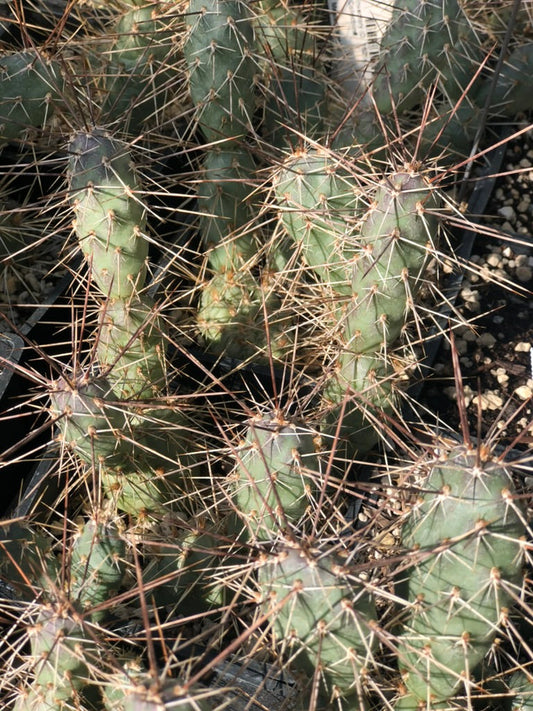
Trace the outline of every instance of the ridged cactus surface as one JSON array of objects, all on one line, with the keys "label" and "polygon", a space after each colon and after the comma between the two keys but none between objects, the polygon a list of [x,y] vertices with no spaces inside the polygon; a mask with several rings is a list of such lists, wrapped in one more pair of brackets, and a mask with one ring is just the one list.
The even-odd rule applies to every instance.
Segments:
[{"label": "ridged cactus surface", "polygon": [[516,497],[509,471],[495,460],[480,461],[476,452],[464,447],[451,451],[432,467],[418,500],[402,529],[403,544],[417,556],[406,576],[408,608],[409,613],[398,646],[398,659],[405,686],[420,702],[430,698],[442,702],[463,691],[470,680],[475,681],[476,670],[490,649],[502,617],[508,614],[516,598],[520,595],[525,537],[524,513]]},{"label": "ridged cactus surface", "polygon": [[318,692],[313,709],[331,708],[328,703],[339,697],[343,699],[353,697],[348,703],[355,704],[354,708],[364,708],[364,694],[361,684],[360,674],[372,661],[377,640],[372,629],[376,616],[375,602],[360,583],[350,581],[343,571],[341,562],[334,553],[314,554],[294,549],[279,550],[277,555],[267,558],[259,570],[259,582],[264,601],[264,612],[269,613],[273,631],[281,652],[289,661],[290,669],[302,671],[306,676],[308,693]]},{"label": "ridged cactus surface", "polygon": [[114,139],[101,129],[95,129],[90,132],[81,132],[74,136],[69,145],[70,160],[69,165],[69,195],[76,214],[75,229],[80,246],[90,266],[92,278],[103,294],[108,297],[124,299],[141,290],[146,279],[146,261],[148,253],[148,241],[146,237],[146,212],[143,203],[134,193],[140,189],[140,183],[132,166],[130,152],[126,144]]},{"label": "ridged cactus surface", "polygon": [[12,141],[22,140],[27,129],[42,129],[49,123],[62,96],[63,82],[60,63],[42,56],[36,50],[29,49],[21,51],[8,53],[0,57],[0,144]]},{"label": "ridged cactus surface", "polygon": [[207,141],[216,141],[246,134],[251,123],[254,103],[254,76],[256,69],[252,56],[253,36],[250,9],[247,3],[237,0],[191,0],[185,17],[189,32],[183,49],[188,68],[190,93],[196,109],[197,120]]},{"label": "ridged cactus surface", "polygon": [[256,537],[263,540],[274,540],[281,531],[297,525],[313,502],[313,495],[319,488],[320,465],[315,449],[313,432],[302,423],[288,421],[280,413],[272,412],[252,420],[247,431],[244,445],[236,454],[237,462],[233,475],[235,479],[235,492],[234,499],[238,510],[245,519]]}]

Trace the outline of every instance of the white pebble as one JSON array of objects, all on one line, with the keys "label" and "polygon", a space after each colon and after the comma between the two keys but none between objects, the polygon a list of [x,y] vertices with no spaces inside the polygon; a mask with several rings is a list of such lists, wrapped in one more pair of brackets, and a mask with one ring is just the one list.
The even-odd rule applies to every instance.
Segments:
[{"label": "white pebble", "polygon": [[514,391],[514,392],[519,398],[523,400],[527,400],[533,395],[533,391],[526,385],[524,385],[517,387]]},{"label": "white pebble", "polygon": [[529,352],[531,348],[531,344],[528,342],[519,342],[515,345],[514,350],[516,352]]}]

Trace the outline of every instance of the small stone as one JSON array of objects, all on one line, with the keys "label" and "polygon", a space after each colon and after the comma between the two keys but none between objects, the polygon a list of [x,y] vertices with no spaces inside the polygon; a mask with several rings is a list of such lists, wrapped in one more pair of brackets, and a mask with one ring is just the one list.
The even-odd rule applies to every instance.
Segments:
[{"label": "small stone", "polygon": [[528,168],[531,167],[532,163],[531,162],[528,158],[522,158],[519,163],[520,167],[524,168]]},{"label": "small stone", "polygon": [[517,204],[517,209],[519,213],[526,213],[529,207],[530,203],[530,202],[526,200],[522,200]]},{"label": "small stone", "polygon": [[531,388],[526,385],[524,385],[517,387],[514,391],[514,392],[519,398],[523,400],[527,400],[533,396],[533,390],[531,390]]},{"label": "small stone", "polygon": [[498,214],[502,216],[505,220],[512,221],[516,220],[516,213],[512,205],[506,205],[498,209]]},{"label": "small stone", "polygon": [[478,336],[475,331],[468,329],[462,334],[462,338],[467,342],[471,342],[469,343],[475,342],[478,337]]},{"label": "small stone", "polygon": [[507,384],[509,380],[509,376],[506,371],[503,367],[498,367],[495,371],[491,371],[491,372],[496,378],[499,384],[503,386]]},{"label": "small stone", "polygon": [[472,400],[473,404],[477,405],[479,404],[482,410],[496,410],[501,408],[503,404],[503,399],[496,391],[488,390],[480,395],[476,395]]},{"label": "small stone", "polygon": [[496,338],[490,333],[486,332],[486,333],[481,334],[478,339],[478,343],[483,346],[490,347],[494,346],[496,342]]},{"label": "small stone", "polygon": [[492,253],[488,255],[487,260],[486,260],[488,265],[494,267],[498,267],[500,264],[501,258],[500,254]]},{"label": "small stone", "polygon": [[519,281],[523,283],[530,281],[533,275],[532,269],[527,266],[521,266],[516,269],[516,276]]},{"label": "small stone", "polygon": [[529,352],[531,349],[531,344],[528,342],[518,342],[514,347],[514,351],[517,352]]}]

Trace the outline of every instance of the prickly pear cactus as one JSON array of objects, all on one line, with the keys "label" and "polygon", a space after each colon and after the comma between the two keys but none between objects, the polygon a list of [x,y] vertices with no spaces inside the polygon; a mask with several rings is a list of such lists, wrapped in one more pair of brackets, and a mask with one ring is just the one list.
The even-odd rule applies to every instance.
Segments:
[{"label": "prickly pear cactus", "polygon": [[[324,403],[329,409],[327,434],[340,435],[346,448],[346,457],[351,460],[356,454],[368,451],[380,438],[374,423],[381,413],[391,414],[395,407],[393,389],[394,371],[388,354],[405,327],[408,315],[422,282],[424,269],[438,242],[438,221],[436,209],[439,205],[439,199],[428,178],[413,165],[407,170],[387,175],[378,187],[372,206],[364,217],[352,262],[351,300],[344,317],[343,333],[344,347],[334,374],[326,384],[324,391]],[[359,403],[350,401],[350,393],[361,395]],[[344,420],[339,431],[339,418]]]},{"label": "prickly pear cactus", "polygon": [[470,449],[465,445],[442,455],[433,465],[418,500],[407,518],[402,530],[403,545],[411,551],[413,563],[399,589],[403,595],[406,586],[407,614],[397,651],[399,665],[405,687],[418,700],[444,701],[463,691],[470,682],[475,683],[476,670],[489,650],[496,635],[501,616],[509,611],[521,589],[525,534],[524,514],[516,498],[510,473],[501,463]]},{"label": "prickly pear cactus", "polygon": [[326,709],[335,698],[346,699],[357,708],[365,709],[365,695],[359,674],[372,662],[377,639],[371,626],[377,617],[373,598],[360,582],[351,580],[334,553],[314,552],[293,548],[279,550],[276,556],[266,557],[258,572],[259,585],[263,596],[263,611],[268,614],[273,633],[282,653],[289,661],[291,670],[304,672],[308,695],[319,692],[312,709]]},{"label": "prickly pear cactus", "polygon": [[143,294],[142,298],[134,297],[124,300],[108,300],[102,305],[97,345],[97,354],[99,363],[104,369],[109,368],[107,376],[118,398],[122,400],[133,400],[148,399],[166,391],[166,367],[165,356],[166,346],[162,331],[161,319],[157,315],[153,301]]},{"label": "prickly pear cactus", "polygon": [[246,227],[253,217],[250,202],[253,189],[251,184],[256,168],[249,151],[235,142],[218,145],[206,151],[199,179],[198,197],[199,208],[202,213],[199,228],[202,241],[205,248],[210,268],[217,273],[239,270],[256,254],[258,247],[252,231]]},{"label": "prickly pear cactus", "polygon": [[375,76],[372,87],[372,96],[381,114],[403,113],[424,102],[428,90],[436,83],[452,103],[460,98],[480,65],[483,55],[480,41],[456,0],[403,0],[395,2],[392,18],[381,41],[380,51],[375,61]]},{"label": "prickly pear cactus", "polygon": [[22,51],[5,54],[0,57],[0,145],[7,142],[21,140],[27,131],[34,129],[42,129],[49,123],[54,113],[56,106],[62,100],[63,82],[59,63],[54,60],[49,60],[35,50],[27,49]]},{"label": "prickly pear cactus", "polygon": [[71,379],[64,377],[57,379],[52,385],[50,396],[51,403],[50,410],[52,417],[56,418],[61,440],[69,447],[84,461],[90,464],[103,463],[107,466],[123,464],[131,451],[131,443],[127,442],[123,435],[129,430],[126,414],[117,401],[108,381],[102,377],[92,378],[86,373]]},{"label": "prickly pear cactus", "polygon": [[33,626],[29,628],[28,633],[30,641],[32,668],[34,676],[32,687],[27,693],[22,692],[15,703],[14,711],[55,711],[56,709],[85,708],[83,701],[83,692],[87,688],[90,677],[89,667],[94,650],[94,644],[84,627],[59,605],[48,605],[42,607]]},{"label": "prickly pear cactus", "polygon": [[295,5],[284,2],[260,1],[252,5],[254,10],[255,48],[260,77],[258,89],[263,98],[262,105],[263,113],[261,131],[268,145],[284,149],[299,144],[304,136],[308,138],[323,137],[327,112],[327,80],[324,66],[323,43],[320,39],[320,28],[322,8],[316,1]]},{"label": "prickly pear cactus", "polygon": [[105,608],[93,610],[93,608],[111,599],[118,591],[126,571],[126,545],[116,526],[111,523],[102,522],[92,518],[80,526],[71,548],[70,577],[70,589],[71,599],[84,611],[89,611],[92,622],[101,622],[106,616]]},{"label": "prickly pear cactus", "polygon": [[89,132],[80,132],[71,139],[69,146],[69,195],[76,214],[75,231],[81,248],[90,267],[92,279],[105,296],[114,299],[125,299],[142,290],[146,276],[146,261],[148,253],[148,241],[146,237],[146,211],[142,202],[134,192],[140,189],[140,184],[132,165],[130,152],[126,144],[110,137],[104,130],[96,128]]},{"label": "prickly pear cactus", "polygon": [[235,489],[234,500],[238,511],[255,537],[261,540],[275,540],[280,532],[298,524],[312,503],[314,495],[319,488],[320,464],[315,450],[314,433],[302,423],[288,421],[280,412],[272,412],[258,417],[250,422],[243,447],[236,453],[237,463],[233,475]]},{"label": "prickly pear cactus", "polygon": [[191,97],[196,108],[196,119],[207,141],[218,141],[246,134],[250,129],[254,103],[254,84],[255,64],[252,58],[253,34],[249,4],[238,0],[191,0],[185,18],[188,29],[188,36],[183,50],[187,64]]},{"label": "prickly pear cactus", "polygon": [[302,257],[324,283],[331,285],[334,290],[345,297],[351,294],[350,278],[351,268],[349,261],[353,253],[354,228],[363,208],[362,191],[346,166],[332,156],[330,152],[319,148],[294,153],[285,162],[282,169],[274,178],[276,196],[285,229],[297,245],[301,245]]}]

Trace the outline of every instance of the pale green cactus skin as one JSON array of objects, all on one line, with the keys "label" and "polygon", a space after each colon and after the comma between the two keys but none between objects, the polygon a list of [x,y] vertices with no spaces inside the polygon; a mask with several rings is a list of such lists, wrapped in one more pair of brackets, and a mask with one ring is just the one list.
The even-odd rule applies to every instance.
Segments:
[{"label": "pale green cactus skin", "polygon": [[97,354],[100,365],[108,368],[107,377],[117,396],[122,400],[132,400],[147,399],[158,395],[166,390],[166,370],[165,355],[166,347],[161,320],[157,315],[152,300],[143,294],[142,298],[135,297],[124,300],[108,300],[102,305],[97,347]]},{"label": "pale green cactus skin", "polygon": [[323,136],[327,112],[327,82],[319,39],[313,29],[313,9],[317,9],[317,18],[322,10],[313,2],[298,6],[266,0],[254,3],[255,49],[261,77],[262,91],[264,96],[262,133],[269,145],[283,149],[300,143],[302,134],[309,138]]},{"label": "pale green cactus skin", "polygon": [[265,561],[258,571],[258,578],[264,601],[262,610],[269,614],[274,634],[292,669],[304,672],[310,686],[319,683],[319,699],[316,709],[328,708],[328,700],[334,696],[334,687],[340,697],[363,708],[365,703],[359,682],[359,674],[373,658],[376,642],[372,626],[377,616],[373,597],[359,584],[350,582],[343,571],[341,563],[333,553],[314,555],[295,549],[286,549]]},{"label": "pale green cactus skin", "polygon": [[255,537],[260,540],[274,540],[282,531],[298,524],[310,506],[319,487],[320,471],[320,461],[315,451],[314,432],[302,423],[288,421],[279,413],[271,412],[252,420],[246,433],[244,445],[237,453],[237,463],[233,474],[235,490],[234,499],[239,512]]},{"label": "pale green cactus skin", "polygon": [[122,437],[129,429],[126,413],[117,401],[108,381],[104,377],[92,378],[88,375],[83,375],[72,382],[65,378],[60,378],[53,383],[50,393],[51,404],[50,411],[53,417],[57,418],[62,441],[76,452],[83,461],[92,464],[100,462],[107,466],[122,465],[131,452],[131,444]]},{"label": "pale green cactus skin", "polygon": [[303,259],[324,283],[331,285],[334,290],[345,297],[351,294],[351,266],[349,261],[353,253],[354,227],[363,210],[362,192],[346,167],[327,152],[318,148],[294,153],[285,162],[282,169],[275,177],[275,190],[282,220],[286,230],[296,244],[301,246]]},{"label": "pale green cactus skin", "polygon": [[148,242],[146,238],[146,211],[142,202],[134,193],[140,189],[140,183],[132,166],[130,152],[126,144],[110,137],[100,128],[88,133],[82,132],[74,136],[69,145],[69,178],[70,198],[76,214],[75,229],[80,246],[90,267],[92,280],[105,296],[114,299],[126,299],[139,292],[143,287],[146,276],[146,263],[148,252]]},{"label": "pale green cactus skin", "polygon": [[201,238],[205,248],[210,268],[215,272],[236,271],[241,268],[256,254],[258,246],[252,232],[246,229],[247,223],[251,222],[253,214],[250,203],[253,186],[250,186],[250,179],[255,173],[255,164],[248,150],[234,141],[210,148],[205,154],[198,190],[199,208],[202,213],[199,227]]},{"label": "pale green cactus skin", "polygon": [[402,528],[403,545],[421,555],[407,573],[407,600],[410,605],[397,651],[400,670],[407,690],[419,700],[445,701],[464,689],[464,680],[471,677],[491,647],[502,612],[513,605],[513,592],[518,595],[521,585],[525,535],[524,516],[518,501],[513,500],[514,490],[509,472],[496,461],[482,461],[465,446],[443,456],[432,468],[418,500]]},{"label": "pale green cactus skin", "polygon": [[100,111],[107,121],[121,122],[119,130],[132,132],[139,131],[145,122],[150,123],[161,111],[166,102],[166,90],[173,77],[172,62],[173,45],[172,40],[173,31],[171,19],[163,14],[166,2],[147,2],[143,0],[137,3],[130,3],[131,8],[120,16],[114,28],[115,40],[109,52],[109,59],[104,70],[104,84],[105,98]]},{"label": "pale green cactus skin", "polygon": [[533,711],[533,676],[531,666],[528,668],[520,669],[512,674],[508,682],[509,692],[513,694],[511,706],[512,711]]},{"label": "pale green cactus skin", "polygon": [[480,40],[476,35],[457,0],[408,0],[395,3],[392,19],[381,41],[380,52],[376,60],[375,76],[372,88],[372,96],[381,114],[403,113],[424,102],[427,92],[435,82],[452,103],[460,98],[483,60],[483,53]]},{"label": "pale green cactus skin", "polygon": [[[439,200],[427,177],[414,170],[387,175],[378,187],[373,203],[363,221],[352,259],[351,300],[345,312],[343,337],[345,345],[335,372],[324,388],[324,404],[328,409],[326,432],[329,436],[340,434],[348,461],[372,448],[380,436],[372,423],[381,413],[392,414],[396,403],[393,391],[394,371],[387,354],[402,333],[412,304],[421,285],[424,270],[438,240],[438,217]],[[350,402],[350,392],[361,395],[361,402]],[[345,413],[340,431],[337,426],[343,408]]]},{"label": "pale green cactus skin", "polygon": [[63,82],[59,63],[39,55],[36,51],[29,49],[0,56],[0,143],[22,140],[27,129],[44,129],[55,112],[56,106],[62,102]]},{"label": "pale green cactus skin", "polygon": [[245,135],[251,125],[251,113],[255,102],[253,85],[256,68],[252,58],[253,32],[249,4],[238,0],[191,0],[185,19],[189,32],[183,49],[188,68],[190,93],[197,112],[196,118],[207,141],[217,141]]},{"label": "pale green cactus skin", "polygon": [[31,655],[35,662],[33,667],[34,679],[31,689],[27,694],[21,694],[15,704],[14,711],[59,711],[63,709],[75,708],[81,704],[80,698],[90,680],[89,661],[94,649],[90,637],[81,625],[59,609],[50,605],[42,608],[34,625],[29,630]]},{"label": "pale green cactus skin", "polygon": [[70,577],[70,597],[84,611],[88,611],[93,622],[100,622],[106,618],[106,609],[92,611],[92,608],[109,600],[118,592],[126,571],[126,544],[115,525],[91,519],[83,524],[77,534],[71,548]]}]

